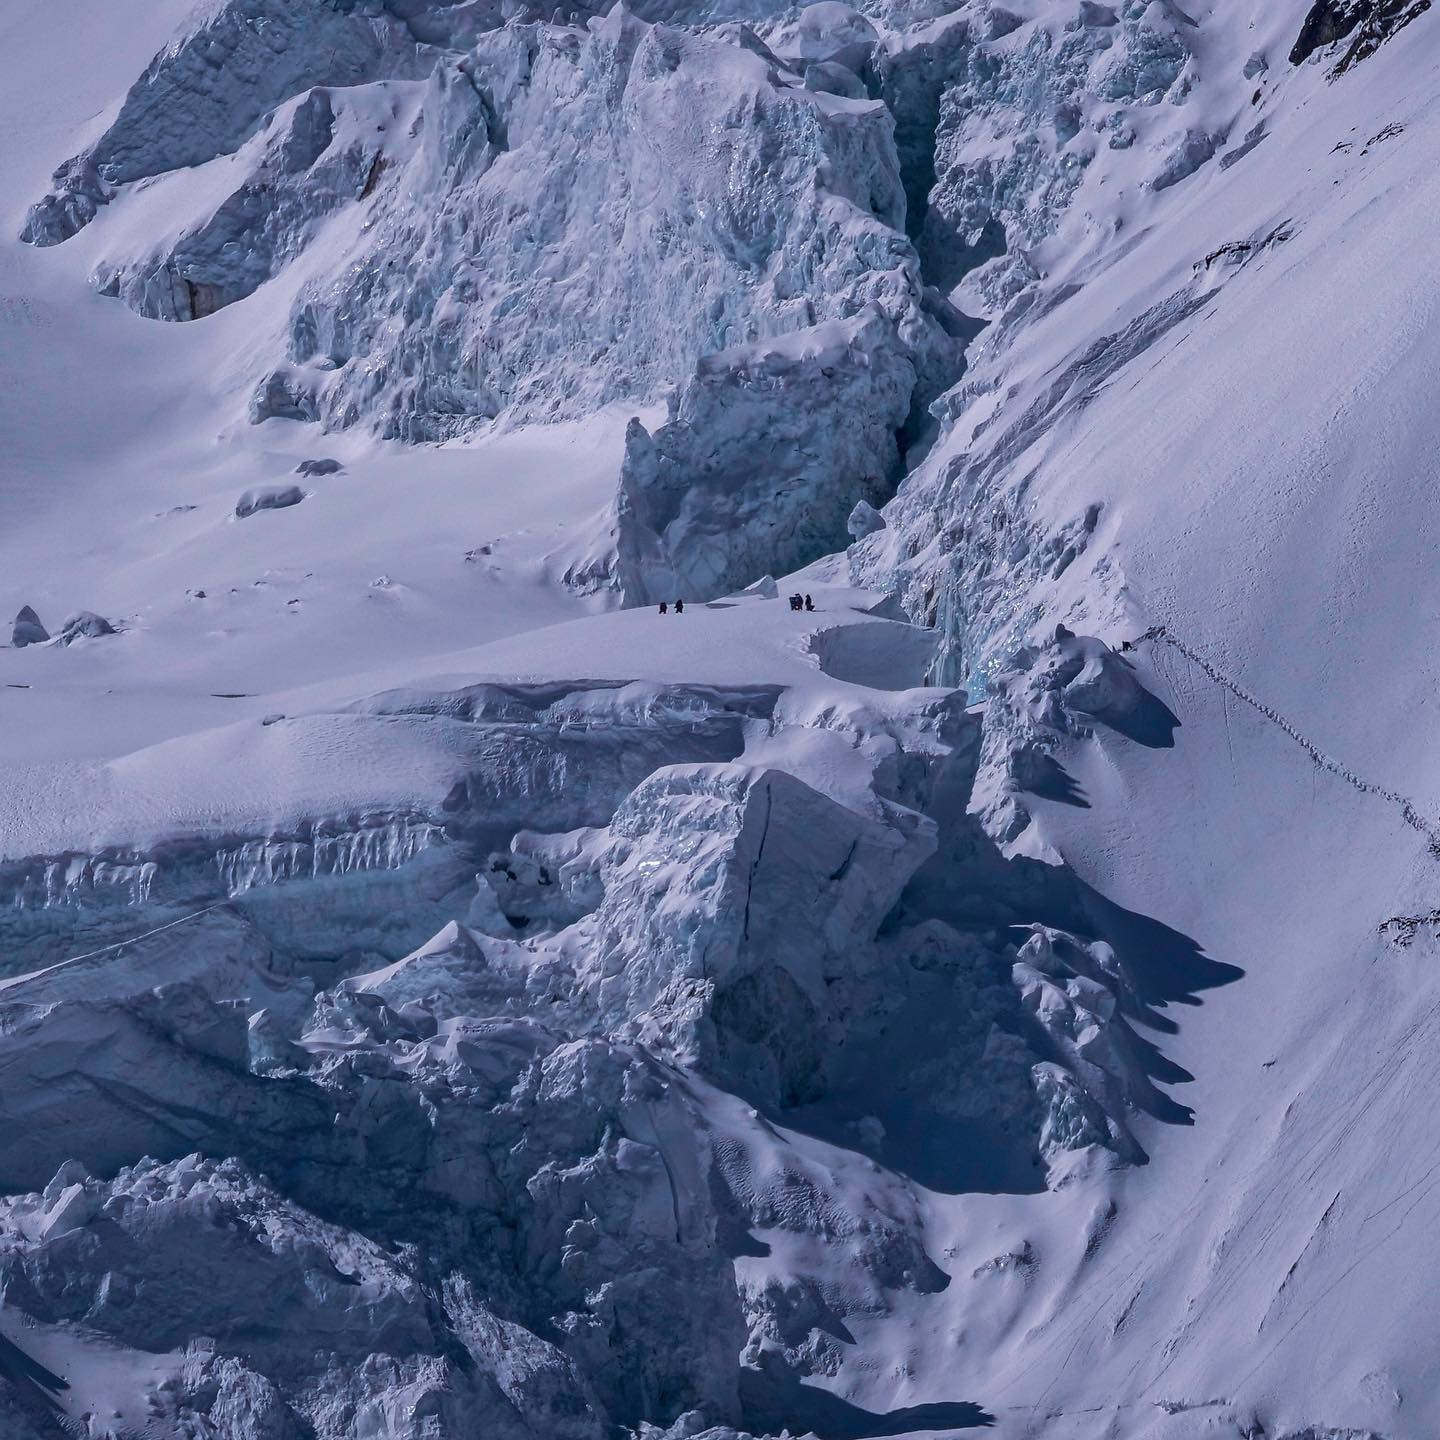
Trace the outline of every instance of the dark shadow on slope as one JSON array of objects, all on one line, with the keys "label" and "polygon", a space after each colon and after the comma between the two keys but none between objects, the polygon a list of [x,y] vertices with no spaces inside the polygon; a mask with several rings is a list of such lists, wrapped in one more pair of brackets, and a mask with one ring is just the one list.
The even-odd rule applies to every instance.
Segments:
[{"label": "dark shadow on slope", "polygon": [[[1174,1004],[1201,1005],[1203,993],[1241,980],[1244,969],[1211,956],[1191,937],[1152,917],[1125,908],[1087,884],[1067,866],[1056,867],[1022,857],[1006,860],[984,831],[977,817],[958,811],[953,803],[941,820],[941,849],[914,878],[903,903],[936,915],[957,927],[1026,927],[1039,924],[1066,930],[1085,940],[1103,940],[1113,948],[1127,978],[1131,992],[1123,1011],[1129,1021],[1157,1035],[1176,1034],[1180,1026],[1165,1011]],[[1182,1084],[1194,1077],[1166,1057],[1152,1040],[1135,1034],[1134,1049],[1149,1079],[1156,1084]],[[1160,1095],[1152,1111],[1164,1118],[1169,1107]]]},{"label": "dark shadow on slope", "polygon": [[[36,1387],[53,1395],[70,1389],[68,1382],[28,1355],[19,1346],[0,1335],[0,1377],[17,1388]],[[46,1403],[51,1403],[47,1394]]]},{"label": "dark shadow on slope", "polygon": [[721,1172],[717,1167],[710,1167],[707,1179],[709,1193],[715,1216],[715,1243],[722,1253],[731,1258],[767,1258],[772,1252],[770,1244],[752,1233],[752,1222],[748,1214],[738,1206],[730,1189],[724,1182]]},{"label": "dark shadow on slope", "polygon": [[907,472],[913,471],[925,458],[941,432],[940,422],[930,409],[938,396],[963,377],[969,347],[990,322],[966,314],[953,304],[942,290],[927,284],[921,290],[920,307],[952,343],[951,364],[946,373],[922,375],[911,397],[911,407],[905,423],[897,437]]},{"label": "dark shadow on slope", "polygon": [[1233,983],[1245,974],[1241,967],[1211,958],[1194,940],[1162,922],[1118,905],[1078,879],[1073,878],[1076,894],[1092,932],[1113,946],[1125,969],[1140,1005],[1134,1018],[1153,1029],[1172,1034],[1178,1028],[1172,1020],[1154,1013],[1173,1004],[1200,1005],[1202,992]]},{"label": "dark shadow on slope", "polygon": [[1060,676],[1074,674],[1062,693],[1062,706],[1093,720],[1133,742],[1152,749],[1171,749],[1175,745],[1174,733],[1181,723],[1177,715],[1143,683],[1133,662],[1124,654],[1078,637],[1060,625],[1055,630],[1055,646],[1067,663]]},{"label": "dark shadow on slope", "polygon": [[0,1336],[0,1411],[7,1409],[5,1391],[15,1407],[27,1413],[37,1435],[59,1437],[65,1434],[62,1409],[56,1397],[70,1388],[69,1382],[32,1358],[7,1338]]},{"label": "dark shadow on slope", "polygon": [[1201,1005],[1203,992],[1233,983],[1245,975],[1242,967],[1213,959],[1190,937],[1156,919],[1122,907],[1070,874],[1082,918],[1068,927],[1112,945],[1129,986],[1120,1009],[1127,1024],[1123,1033],[1131,1057],[1145,1080],[1129,1098],[1138,1109],[1167,1124],[1193,1125],[1195,1112],[1157,1087],[1188,1083],[1195,1077],[1164,1055],[1158,1044],[1135,1027],[1161,1035],[1178,1034],[1179,1024],[1164,1012],[1171,1004]]},{"label": "dark shadow on slope", "polygon": [[774,1433],[787,1428],[793,1434],[814,1433],[821,1440],[856,1440],[905,1435],[920,1431],[966,1430],[993,1426],[995,1418],[976,1403],[968,1401],[938,1402],[902,1408],[885,1413],[871,1412],[815,1387],[804,1385],[798,1377],[771,1361],[765,1370],[741,1368],[739,1385],[744,1427],[757,1433]]},{"label": "dark shadow on slope", "polygon": [[1025,792],[1039,798],[1084,809],[1092,808],[1082,788],[1057,759],[1049,755],[1036,755],[1029,762],[1022,787]]},{"label": "dark shadow on slope", "polygon": [[1128,706],[1095,714],[1095,718],[1117,733],[1145,747],[1155,749],[1169,749],[1175,746],[1174,732],[1182,722],[1167,705],[1137,681],[1135,686],[1136,694]]},{"label": "dark shadow on slope", "polygon": [[783,1110],[774,1116],[776,1122],[846,1149],[862,1151],[878,1163],[940,1193],[1037,1193],[1045,1189],[1045,1174],[1036,1149],[1032,1117],[1012,1114],[1004,1106],[968,1103],[988,1083],[984,1061],[994,1025],[1012,1025],[1017,1032],[1025,1021],[1008,988],[1009,959],[977,957],[991,972],[958,990],[948,975],[919,973],[907,967],[902,979],[909,992],[894,1013],[873,1017],[852,1036],[824,1097],[815,1103]]},{"label": "dark shadow on slope", "polygon": [[973,245],[966,244],[963,233],[953,222],[937,212],[928,211],[921,221],[914,238],[926,282],[943,292],[950,292],[972,271],[1008,253],[1008,240],[1003,226],[993,215],[987,220]]},{"label": "dark shadow on slope", "polygon": [[[1135,1110],[1166,1124],[1191,1125],[1194,1112],[1162,1088],[1185,1085],[1194,1078],[1163,1052],[1164,1037],[1179,1031],[1169,1007],[1200,1004],[1204,992],[1240,979],[1242,968],[1211,958],[1189,935],[1107,899],[1066,867],[1004,856],[968,807],[974,772],[962,765],[936,785],[924,807],[939,822],[939,848],[912,880],[880,940],[890,951],[886,1003],[853,1020],[843,1049],[830,1048],[825,1094],[810,1103],[776,1110],[760,1104],[776,1123],[852,1150],[939,1193],[1034,1193],[1045,1189],[1046,1173],[1037,1151],[1041,1112],[1031,1096],[1030,1066],[1048,1043],[1011,981],[1014,954],[1036,925],[1060,929],[1086,942],[1103,940],[1113,948],[1129,984],[1111,1039],[1127,1062],[1127,1099]],[[928,921],[943,921],[942,938],[923,954],[908,951],[903,937]]]}]

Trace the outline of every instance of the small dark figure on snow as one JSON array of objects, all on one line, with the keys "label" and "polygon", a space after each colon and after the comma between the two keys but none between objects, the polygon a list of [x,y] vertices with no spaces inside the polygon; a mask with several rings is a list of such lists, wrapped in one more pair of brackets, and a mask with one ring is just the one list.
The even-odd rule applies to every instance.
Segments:
[{"label": "small dark figure on snow", "polygon": [[808,612],[813,612],[816,608],[810,595],[807,593],[804,597],[804,610]]},{"label": "small dark figure on snow", "polygon": [[665,615],[668,613],[668,607],[666,602],[663,601],[659,603],[659,615]]},{"label": "small dark figure on snow", "polygon": [[789,604],[792,611],[799,611],[803,609],[803,597],[798,594],[789,596]]},{"label": "small dark figure on snow", "polygon": [[684,603],[682,599],[676,599],[674,606],[674,612],[678,615],[683,613],[684,607]]}]

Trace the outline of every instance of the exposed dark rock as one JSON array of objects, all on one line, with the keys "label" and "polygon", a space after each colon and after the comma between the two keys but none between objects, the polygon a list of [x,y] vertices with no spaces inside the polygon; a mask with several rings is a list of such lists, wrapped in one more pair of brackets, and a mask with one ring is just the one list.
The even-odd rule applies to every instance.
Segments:
[{"label": "exposed dark rock", "polygon": [[1334,71],[1336,75],[1342,74],[1371,55],[1396,33],[1430,9],[1431,0],[1380,0],[1369,17],[1362,22],[1351,44]]},{"label": "exposed dark rock", "polygon": [[1316,0],[1305,20],[1289,57],[1291,64],[1302,64],[1316,50],[1348,36],[1359,22],[1365,0]]},{"label": "exposed dark rock", "polygon": [[1291,64],[1300,64],[1317,50],[1353,36],[1352,42],[1332,73],[1339,75],[1368,57],[1397,32],[1430,8],[1431,0],[1315,0],[1289,56]]}]

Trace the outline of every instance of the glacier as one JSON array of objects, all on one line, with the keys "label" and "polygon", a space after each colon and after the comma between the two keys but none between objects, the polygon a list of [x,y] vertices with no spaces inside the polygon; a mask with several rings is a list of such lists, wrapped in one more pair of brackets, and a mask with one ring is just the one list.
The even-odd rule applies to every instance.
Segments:
[{"label": "glacier", "polygon": [[0,581],[15,621],[0,657],[0,1427],[18,1440],[615,1440],[996,1435],[1034,1440],[1428,1440],[1440,1419],[1428,1348],[1435,1123],[1424,1098],[1438,1006],[1430,931],[1440,778],[1430,751],[1435,322],[1436,24],[1426,1],[664,0],[547,6],[463,0],[162,0],[138,14],[79,0],[18,0],[0,24],[10,145],[0,160]]}]

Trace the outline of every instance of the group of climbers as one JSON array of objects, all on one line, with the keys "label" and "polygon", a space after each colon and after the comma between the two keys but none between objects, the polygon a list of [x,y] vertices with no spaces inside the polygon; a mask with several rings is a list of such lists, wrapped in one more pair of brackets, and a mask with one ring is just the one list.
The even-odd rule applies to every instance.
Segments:
[{"label": "group of climbers", "polygon": [[[795,593],[788,598],[791,611],[804,611],[813,612],[817,609],[809,593],[803,594]],[[677,599],[673,604],[674,614],[684,614],[684,603],[683,599]],[[669,614],[671,608],[668,602],[660,601],[658,607],[658,614],[663,615]]]}]

